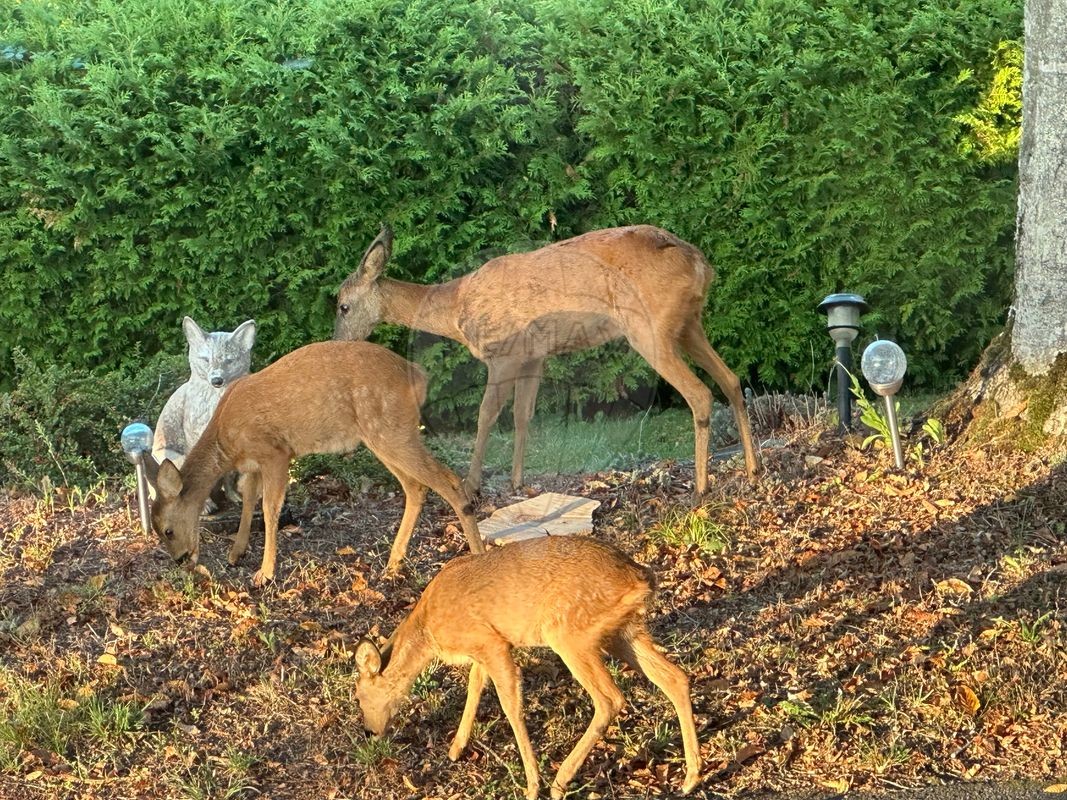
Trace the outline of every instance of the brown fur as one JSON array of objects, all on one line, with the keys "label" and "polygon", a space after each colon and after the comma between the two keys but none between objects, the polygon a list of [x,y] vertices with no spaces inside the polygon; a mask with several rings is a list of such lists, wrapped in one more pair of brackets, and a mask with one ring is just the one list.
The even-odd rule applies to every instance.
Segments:
[{"label": "brown fur", "polygon": [[653,583],[649,571],[612,546],[587,537],[544,537],[510,544],[475,557],[465,556],[448,562],[426,588],[411,614],[401,623],[392,638],[387,665],[378,649],[366,639],[357,647],[357,695],[363,711],[365,726],[375,734],[382,734],[421,671],[435,658],[447,663],[472,663],[464,712],[448,755],[455,761],[467,744],[486,677],[491,678],[515,735],[527,777],[527,798],[537,796],[539,780],[537,761],[523,720],[520,673],[510,654],[513,647],[548,646],[554,650],[593,699],[594,715],[588,729],[562,764],[552,786],[552,797],[561,797],[571,779],[623,705],[623,697],[603,662],[602,653],[611,653],[644,674],[668,696],[678,712],[686,759],[685,793],[699,783],[700,757],[687,676],[657,650],[644,622]]},{"label": "brown fur", "polygon": [[166,460],[153,478],[159,490],[152,508],[152,525],[173,557],[195,564],[198,556],[198,522],[200,508],[218,477],[232,468],[242,473],[244,499],[239,530],[228,557],[234,564],[247,549],[252,513],[260,493],[263,497],[265,544],[262,564],[253,581],[258,585],[274,577],[277,521],[288,483],[288,466],[293,459],[306,454],[349,452],[364,443],[399,480],[406,496],[404,515],[390,554],[388,570],[395,570],[402,559],[428,487],[440,494],[459,516],[473,552],[485,550],[466,495],[457,476],[434,459],[424,445],[419,432],[420,407],[426,393],[426,376],[419,368],[378,345],[362,342],[320,342],[297,349],[263,370],[240,379],[225,393],[200,439],[189,454],[181,470]]},{"label": "brown fur", "polygon": [[479,412],[477,437],[466,485],[472,493],[480,486],[482,465],[489,433],[505,403],[514,392],[515,442],[511,483],[520,486],[526,437],[546,356],[588,348],[622,336],[687,400],[694,417],[697,496],[706,492],[712,394],[683,360],[686,354],[708,373],[728,398],[737,424],[750,478],[758,472],[758,458],[752,439],[739,380],[710,345],[702,326],[702,310],[714,272],[698,249],[665,230],[646,225],[595,231],[530,252],[494,258],[473,273],[444,284],[423,286],[380,278],[391,251],[391,234],[387,229],[370,245],[359,266],[344,282],[339,290],[335,339],[364,339],[379,321],[401,324],[456,339],[489,367],[488,382]]}]

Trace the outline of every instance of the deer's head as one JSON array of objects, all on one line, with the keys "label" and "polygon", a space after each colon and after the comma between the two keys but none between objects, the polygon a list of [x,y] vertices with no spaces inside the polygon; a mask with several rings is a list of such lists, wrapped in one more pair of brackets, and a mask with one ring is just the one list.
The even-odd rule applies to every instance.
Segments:
[{"label": "deer's head", "polygon": [[343,282],[338,293],[334,339],[347,340],[365,340],[381,318],[381,296],[378,282],[391,253],[393,235],[389,226],[383,226],[382,230],[365,252],[358,267]]},{"label": "deer's head", "polygon": [[383,734],[405,699],[390,680],[382,674],[383,666],[383,655],[376,645],[364,638],[357,646],[355,657],[358,674],[356,693],[364,718],[364,728],[375,735]]},{"label": "deer's head", "polygon": [[[164,547],[179,564],[195,565],[198,559],[200,502],[191,501],[188,495],[182,496],[183,480],[181,472],[168,458],[149,474],[149,479],[155,489],[155,496],[151,508],[151,525]],[[154,466],[154,459],[148,456],[145,460],[146,466],[150,461]]]}]

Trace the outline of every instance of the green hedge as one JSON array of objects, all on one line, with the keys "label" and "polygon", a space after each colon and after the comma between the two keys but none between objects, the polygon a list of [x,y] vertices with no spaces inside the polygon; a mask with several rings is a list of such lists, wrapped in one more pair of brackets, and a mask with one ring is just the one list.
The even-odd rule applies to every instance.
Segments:
[{"label": "green hedge", "polygon": [[[586,0],[405,0],[20,0],[0,14],[0,387],[12,386],[15,347],[41,368],[134,369],[142,354],[181,352],[179,322],[187,313],[216,330],[256,317],[259,363],[330,333],[333,293],[384,219],[397,229],[392,275],[426,282],[461,274],[493,255],[608,226],[638,222],[660,224],[703,248],[719,272],[705,316],[710,338],[744,379],[780,389],[822,386],[831,349],[814,306],[830,290],[861,291],[874,307],[863,336],[892,335],[908,350],[913,380],[924,387],[941,386],[965,373],[1002,319],[1010,297],[1015,171],[968,155],[961,117],[976,107],[1000,41],[1021,35],[1021,4],[1000,0],[963,4],[834,0]],[[581,355],[558,361],[548,376],[576,397],[606,397],[641,374],[630,357]],[[467,409],[479,400],[472,382],[450,380],[454,366],[478,375],[455,348],[435,344],[423,356],[435,371],[432,398],[443,407]],[[401,350],[411,340],[397,330],[378,335]]]}]

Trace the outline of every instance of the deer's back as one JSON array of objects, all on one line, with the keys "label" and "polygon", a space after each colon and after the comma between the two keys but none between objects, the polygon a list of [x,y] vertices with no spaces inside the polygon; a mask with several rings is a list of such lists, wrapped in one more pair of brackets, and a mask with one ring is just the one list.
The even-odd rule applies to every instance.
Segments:
[{"label": "deer's back", "polygon": [[460,557],[448,562],[429,584],[413,614],[421,616],[444,657],[460,659],[478,649],[487,638],[503,639],[514,646],[550,645],[554,638],[575,633],[596,638],[614,632],[644,614],[652,589],[651,573],[613,546],[591,538],[566,536],[532,539],[491,549],[484,555]]},{"label": "deer's back", "polygon": [[[513,254],[493,259],[462,280],[459,321],[468,341],[486,344],[484,355],[492,355],[494,343],[513,349],[519,332],[535,327],[541,336],[561,343],[547,350],[552,353],[594,345],[618,336],[633,324],[648,324],[665,313],[686,317],[701,308],[714,273],[699,249],[662,229],[646,225],[595,231],[526,253]],[[567,336],[582,326],[588,342],[566,342]]]},{"label": "deer's back", "polygon": [[237,380],[226,392],[215,414],[223,450],[243,451],[254,442],[289,450],[295,455],[317,452],[344,452],[358,445],[367,426],[394,425],[417,429],[421,404],[425,398],[426,378],[421,369],[381,346],[366,342],[329,341],[310,344],[289,353],[262,370]]}]

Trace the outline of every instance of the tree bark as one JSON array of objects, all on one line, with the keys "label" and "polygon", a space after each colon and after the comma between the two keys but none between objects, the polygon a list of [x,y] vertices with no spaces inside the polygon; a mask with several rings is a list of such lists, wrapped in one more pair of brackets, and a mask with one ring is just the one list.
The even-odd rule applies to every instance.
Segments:
[{"label": "tree bark", "polygon": [[1030,376],[1046,375],[1060,355],[1067,351],[1067,0],[1026,0],[1024,23],[1023,119],[1019,158],[1019,193],[1016,236],[1015,317],[1012,335],[1012,353],[1019,364]]},{"label": "tree bark", "polygon": [[942,414],[945,422],[962,429],[965,438],[996,439],[1027,448],[1037,447],[1050,437],[1067,437],[1067,0],[1026,0],[1024,14],[1023,114],[1019,158],[1019,186],[1016,237],[1015,299],[1004,333],[994,339],[969,379],[934,414]]}]

